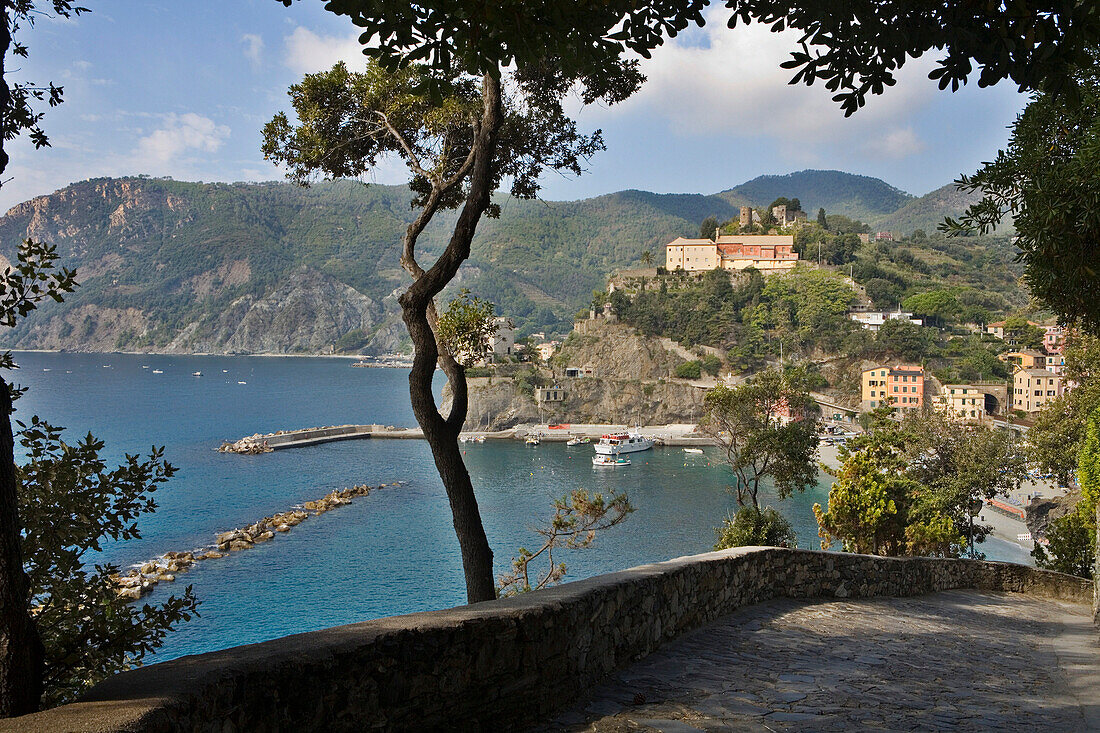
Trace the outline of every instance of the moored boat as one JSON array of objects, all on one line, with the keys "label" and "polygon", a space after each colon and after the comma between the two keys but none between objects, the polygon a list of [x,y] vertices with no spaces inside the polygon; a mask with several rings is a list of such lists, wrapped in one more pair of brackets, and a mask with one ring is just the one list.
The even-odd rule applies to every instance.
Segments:
[{"label": "moored boat", "polygon": [[627,458],[619,456],[612,456],[604,454],[600,454],[593,457],[592,462],[594,466],[604,466],[608,467],[621,466],[626,466],[631,464],[630,460]]},{"label": "moored boat", "polygon": [[683,448],[683,453],[696,454],[702,454],[704,451],[698,448]]},{"label": "moored boat", "polygon": [[526,445],[536,446],[541,444],[541,438],[537,435],[529,435],[525,441]]},{"label": "moored boat", "polygon": [[567,441],[566,445],[569,446],[586,445],[591,443],[591,439],[586,436],[575,436]]},{"label": "moored boat", "polygon": [[604,434],[594,448],[597,454],[610,455],[617,455],[623,453],[631,453],[651,449],[655,443],[655,439],[640,434],[634,431],[627,433]]}]

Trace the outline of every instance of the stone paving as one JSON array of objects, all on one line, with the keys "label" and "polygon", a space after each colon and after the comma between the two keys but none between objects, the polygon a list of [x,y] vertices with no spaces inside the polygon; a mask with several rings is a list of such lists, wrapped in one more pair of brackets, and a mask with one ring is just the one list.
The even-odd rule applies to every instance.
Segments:
[{"label": "stone paving", "polygon": [[714,731],[945,730],[1006,731],[1100,731],[1100,657],[1089,607],[1011,594],[951,591],[915,597],[820,601],[777,600],[750,607],[682,637],[595,687],[589,700],[538,730],[607,732],[656,730],[671,733]]}]

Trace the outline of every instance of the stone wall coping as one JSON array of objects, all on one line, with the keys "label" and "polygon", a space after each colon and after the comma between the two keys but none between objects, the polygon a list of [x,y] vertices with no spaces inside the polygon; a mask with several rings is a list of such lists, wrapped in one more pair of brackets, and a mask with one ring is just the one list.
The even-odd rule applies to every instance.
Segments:
[{"label": "stone wall coping", "polygon": [[[540,645],[554,627],[583,618],[595,633],[598,619],[615,619],[619,613],[637,612],[637,602],[623,609],[624,598],[653,600],[652,631],[640,645],[636,639],[615,650],[599,664],[581,659],[579,673],[601,676],[628,659],[646,655],[665,641],[746,605],[775,597],[838,597],[869,595],[910,595],[956,587],[1023,592],[1091,605],[1094,587],[1090,581],[1019,565],[961,559],[895,558],[779,548],[745,547],[678,558],[584,579],[509,598],[446,609],[376,619],[158,663],[117,675],[96,686],[82,701],[21,718],[0,722],[0,731],[77,731],[98,732],[193,730],[223,730],[222,723],[211,720],[198,727],[195,701],[227,694],[224,688],[237,685],[245,696],[259,694],[257,687],[285,676],[283,688],[294,688],[294,675],[331,674],[331,666],[351,663],[373,675],[370,665],[389,665],[414,675],[419,663],[427,674],[436,661],[426,649],[435,647],[475,657],[481,639],[507,639],[516,647]],[[735,579],[749,578],[735,600],[712,604],[715,608],[681,609],[683,584],[718,579],[724,584],[731,573]],[[914,574],[922,581],[900,593],[879,593],[880,587],[858,583],[908,582]],[[354,728],[319,720],[315,730]],[[255,730],[271,730],[279,727],[257,720]],[[668,621],[669,612],[685,620],[674,628]],[[840,581],[823,585],[825,574]],[[451,694],[478,695],[464,688]],[[408,681],[394,682],[402,691]],[[636,618],[629,632],[638,633]],[[376,690],[372,694],[385,698],[387,693]],[[610,643],[600,631],[600,643]],[[674,592],[668,584],[682,584]]]}]

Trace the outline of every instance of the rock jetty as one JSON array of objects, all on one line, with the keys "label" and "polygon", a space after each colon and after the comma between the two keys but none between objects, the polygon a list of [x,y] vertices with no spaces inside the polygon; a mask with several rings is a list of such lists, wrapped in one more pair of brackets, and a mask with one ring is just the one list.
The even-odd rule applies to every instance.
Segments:
[{"label": "rock jetty", "polygon": [[256,434],[242,438],[234,442],[225,441],[218,449],[219,452],[227,453],[248,454],[260,454],[274,451],[265,438],[271,436],[266,436],[256,433]]},{"label": "rock jetty", "polygon": [[266,517],[246,527],[234,529],[217,534],[213,545],[189,552],[167,552],[159,557],[132,568],[126,573],[112,576],[118,596],[130,600],[137,600],[150,591],[160,582],[175,582],[177,574],[188,570],[197,562],[222,558],[233,552],[250,549],[256,545],[272,540],[279,533],[285,533],[310,517],[319,515],[351,503],[354,498],[366,496],[377,488],[384,488],[386,483],[375,487],[361,485],[335,490],[319,499],[308,501],[287,511]]}]

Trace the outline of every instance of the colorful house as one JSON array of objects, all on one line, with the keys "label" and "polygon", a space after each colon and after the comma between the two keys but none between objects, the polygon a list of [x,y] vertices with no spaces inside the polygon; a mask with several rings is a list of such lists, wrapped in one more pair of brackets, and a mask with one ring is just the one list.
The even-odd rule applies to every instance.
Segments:
[{"label": "colorful house", "polygon": [[888,403],[896,410],[922,409],[924,402],[925,374],[923,367],[916,365],[897,365],[893,367],[885,366],[876,366],[862,371],[861,378],[861,410],[869,411]]}]

